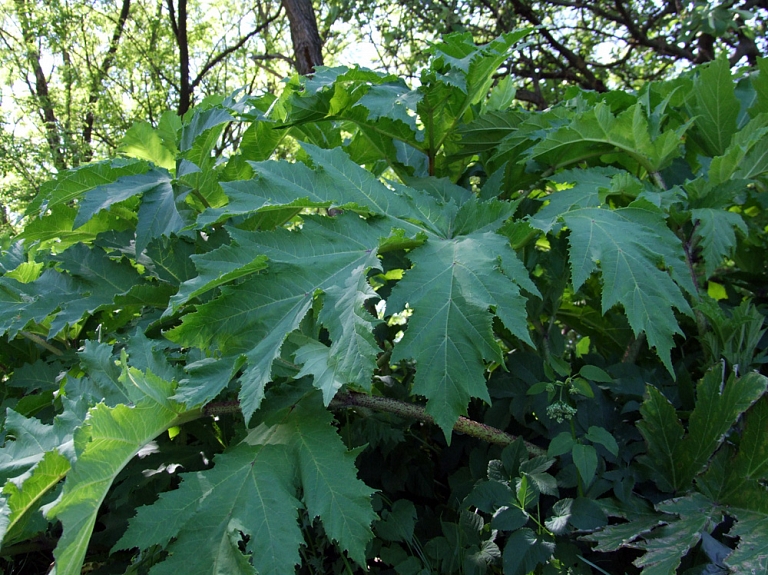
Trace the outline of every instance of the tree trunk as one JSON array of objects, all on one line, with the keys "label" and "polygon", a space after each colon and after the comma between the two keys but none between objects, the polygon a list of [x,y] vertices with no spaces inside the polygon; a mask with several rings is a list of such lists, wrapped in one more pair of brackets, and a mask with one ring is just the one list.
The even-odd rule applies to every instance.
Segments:
[{"label": "tree trunk", "polygon": [[189,70],[189,48],[187,30],[187,0],[178,0],[178,15],[176,15],[173,0],[167,0],[172,30],[176,39],[179,50],[180,87],[179,94],[178,115],[181,116],[187,112],[191,105],[192,87],[191,89]]},{"label": "tree trunk", "polygon": [[322,47],[322,41],[319,35],[316,17],[311,0],[282,0],[289,20],[294,53],[295,65],[298,72],[303,75],[313,73],[316,66],[323,66]]},{"label": "tree trunk", "polygon": [[46,138],[54,166],[58,172],[67,168],[66,162],[62,148],[61,137],[52,99],[49,92],[48,83],[40,61],[40,56],[36,44],[36,36],[31,27],[27,13],[27,6],[25,0],[16,0],[14,2],[22,31],[26,54],[26,57],[33,72],[35,80],[34,87],[30,84],[30,90],[36,101],[45,126]]}]

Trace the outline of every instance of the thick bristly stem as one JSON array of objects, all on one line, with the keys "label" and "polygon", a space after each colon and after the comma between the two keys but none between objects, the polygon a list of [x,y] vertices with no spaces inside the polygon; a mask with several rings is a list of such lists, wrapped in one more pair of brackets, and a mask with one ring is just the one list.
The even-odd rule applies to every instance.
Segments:
[{"label": "thick bristly stem", "polygon": [[[435,424],[434,418],[426,412],[425,407],[393,399],[353,392],[341,392],[332,400],[329,407],[333,409],[355,408],[356,407],[391,413],[400,416],[432,424]],[[511,444],[519,438],[498,429],[465,417],[460,417],[452,430],[491,443],[504,446]],[[238,401],[211,402],[202,409],[203,416],[213,416],[239,412],[240,408]],[[531,455],[538,456],[546,455],[546,451],[526,441],[524,444]]]}]

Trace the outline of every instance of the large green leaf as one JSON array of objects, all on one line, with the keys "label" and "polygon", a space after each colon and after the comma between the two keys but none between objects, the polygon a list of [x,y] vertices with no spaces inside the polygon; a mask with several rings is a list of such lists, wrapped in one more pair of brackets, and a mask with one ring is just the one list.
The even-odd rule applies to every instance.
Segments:
[{"label": "large green leaf", "polygon": [[568,170],[561,172],[549,179],[556,184],[574,184],[567,189],[551,193],[545,197],[546,204],[529,219],[530,225],[547,233],[551,231],[560,217],[565,213],[578,208],[598,208],[601,204],[600,196],[601,189],[608,190],[611,186],[611,177],[619,173],[619,170],[608,168],[592,168],[584,170]]},{"label": "large green leaf", "polygon": [[685,126],[665,132],[654,140],[651,139],[648,121],[641,106],[637,103],[617,116],[613,114],[609,105],[601,102],[588,111],[575,117],[569,125],[549,132],[543,140],[530,149],[529,155],[538,162],[553,168],[563,167],[608,153],[619,152],[649,172],[656,172],[664,168],[679,154]]},{"label": "large green leaf", "polygon": [[170,177],[167,171],[154,168],[145,173],[122,177],[109,184],[98,186],[91,189],[85,194],[79,204],[79,209],[73,225],[76,228],[81,226],[92,218],[95,214],[131,197],[149,192],[158,186],[169,185]]},{"label": "large green leaf", "polygon": [[139,282],[139,275],[134,267],[126,260],[117,261],[100,249],[90,249],[82,244],[76,244],[59,256],[59,265],[62,271],[47,269],[33,283],[21,284],[9,278],[0,279],[0,311],[3,315],[0,326],[12,336],[31,321],[42,323],[48,318],[49,337],[55,336],[67,326],[75,324],[86,314],[92,313],[102,307],[111,305],[117,296],[126,293]]},{"label": "large green leaf", "polygon": [[738,449],[735,454],[731,449],[723,450],[723,455],[711,463],[707,472],[700,481],[702,491],[709,491],[711,497],[731,506],[768,514],[768,496],[762,482],[768,475],[768,398],[762,397],[744,416],[744,429]]},{"label": "large green leaf", "polygon": [[[391,311],[404,309],[406,304],[414,310],[403,340],[396,346],[392,361],[413,357],[418,368],[413,392],[428,397],[427,409],[449,438],[453,426],[459,416],[465,415],[470,397],[477,397],[489,401],[484,377],[485,361],[503,361],[491,330],[492,308],[510,331],[524,341],[529,342],[524,299],[518,287],[537,293],[526,272],[505,240],[492,232],[472,233],[454,238],[428,241],[408,255],[414,266],[397,285],[387,303]],[[473,225],[480,229],[487,223],[480,215]]]},{"label": "large green leaf", "polygon": [[182,284],[177,292],[170,300],[172,305],[168,311],[172,312],[177,310],[180,305],[225,283],[259,272],[267,267],[267,259],[260,251],[260,247],[250,239],[250,234],[233,228],[228,230],[232,240],[229,244],[224,245],[210,252],[190,256],[196,267],[198,274]]},{"label": "large green leaf", "polygon": [[25,529],[32,519],[32,515],[39,510],[43,497],[55,487],[66,475],[70,469],[70,460],[56,450],[47,452],[29,473],[7,481],[1,492],[4,497],[3,502],[7,509],[7,516],[0,520],[0,541],[5,547],[25,535],[33,535],[36,533],[24,533]]},{"label": "large green leaf", "polygon": [[157,166],[170,170],[174,170],[176,166],[175,154],[178,150],[164,142],[160,134],[147,122],[136,122],[125,134],[119,148],[121,153],[129,157],[151,161]]},{"label": "large green leaf", "polygon": [[672,308],[687,314],[693,314],[678,284],[682,284],[690,293],[694,291],[685,267],[685,255],[680,242],[665,224],[659,213],[651,209],[649,205],[635,204],[629,207],[616,210],[585,208],[573,210],[561,215],[569,230],[570,260],[574,288],[578,290],[599,264],[602,275],[602,308],[604,314],[617,303],[621,303],[635,335],[645,331],[649,343],[656,351],[668,370],[672,372],[670,351],[673,346],[673,335],[681,333]]},{"label": "large green leaf", "polygon": [[149,168],[148,162],[143,161],[111,160],[85,165],[73,170],[65,171],[55,179],[45,183],[42,187],[38,195],[28,207],[28,213],[32,214],[38,211],[44,211],[61,204],[67,204],[89,190],[99,186],[110,184],[121,177],[145,173]]},{"label": "large green leaf", "polygon": [[744,235],[748,234],[747,225],[739,214],[719,209],[703,208],[690,210],[692,217],[698,224],[696,231],[696,236],[700,241],[704,256],[706,277],[710,277],[722,263],[724,258],[732,253],[733,249],[736,245],[736,235],[734,229]]},{"label": "large green leaf", "polygon": [[27,418],[9,409],[5,419],[4,429],[7,435],[13,439],[6,439],[5,444],[0,450],[0,477],[5,485],[9,478],[23,477],[25,473],[37,465],[50,452],[55,450],[60,454],[66,456],[70,459],[74,459],[74,448],[73,435],[74,427],[78,422],[69,417],[57,417],[51,425],[44,424],[35,418]]},{"label": "large green leaf", "polygon": [[[327,534],[361,564],[365,564],[365,548],[372,535],[370,524],[376,517],[371,508],[370,497],[372,491],[356,478],[354,455],[346,450],[332,425],[332,418],[314,395],[293,405],[272,423],[260,423],[242,443],[216,458],[212,470],[185,475],[179,490],[166,493],[152,506],[141,508],[117,548],[135,547],[146,548],[158,543],[168,545],[169,557],[150,571],[152,575],[175,573],[182,569],[193,574],[209,574],[220,568],[227,573],[291,573],[300,560],[298,547],[304,542],[298,524],[298,510],[304,506],[311,519],[320,518]],[[248,536],[246,557],[238,548],[243,535]],[[194,564],[187,564],[190,555],[198,557]]]},{"label": "large green leaf", "polygon": [[102,403],[90,410],[87,424],[77,431],[75,440],[82,450],[79,454],[66,480],[61,498],[48,511],[48,517],[60,519],[63,526],[63,533],[54,552],[57,575],[79,575],[99,509],[116,476],[143,446],[171,426],[181,423],[184,417],[183,407],[167,399],[173,392],[173,384],[148,373],[144,374],[132,368],[125,370],[126,385],[133,389],[132,395],[136,398],[141,397],[133,406],[118,405],[111,409]]},{"label": "large green leaf", "polygon": [[[177,572],[182,568],[191,574],[230,573],[285,573],[299,562],[298,546],[303,541],[297,522],[297,509],[300,505],[293,486],[294,467],[284,446],[280,445],[253,446],[241,444],[228,452],[215,458],[213,470],[183,476],[184,480],[178,490],[163,494],[154,506],[141,508],[123,538],[117,543],[116,548],[147,548],[155,544],[166,545],[172,537],[176,539],[168,548],[170,557],[151,571],[152,575]],[[252,567],[240,550],[241,532],[249,537],[248,551],[254,552]],[[187,561],[191,555],[197,559],[191,563]]]},{"label": "large green leaf", "polygon": [[668,525],[664,525],[645,536],[645,541],[635,543],[637,547],[647,552],[632,563],[642,568],[642,575],[668,575],[675,572],[685,554],[700,541],[702,532],[710,533],[722,519],[722,510],[700,494],[694,494],[658,504],[657,508],[664,513],[678,515],[677,521],[668,515],[662,519]]},{"label": "large green leaf", "polygon": [[755,511],[747,509],[732,509],[731,512],[739,519],[727,535],[740,538],[737,547],[725,560],[726,565],[735,573],[746,573],[760,575],[768,574],[768,563],[766,559],[768,555],[768,513]]},{"label": "large green leaf", "polygon": [[722,155],[729,146],[731,139],[737,128],[737,122],[740,106],[735,94],[734,84],[731,77],[729,62],[724,58],[719,58],[702,68],[694,83],[694,88],[692,94],[692,109],[696,131],[697,140],[702,146],[707,154],[714,156]]},{"label": "large green leaf", "polygon": [[676,456],[679,452],[684,433],[683,427],[679,420],[675,409],[659,390],[652,386],[647,386],[647,392],[648,396],[641,407],[640,412],[643,418],[637,423],[638,428],[645,438],[648,444],[647,454],[638,459],[655,472],[653,476],[657,484],[666,491],[671,491],[681,483],[677,468]]},{"label": "large green leaf", "polygon": [[[333,358],[346,380],[368,386],[378,349],[366,331],[372,330],[373,322],[361,309],[364,301],[373,296],[365,280],[368,270],[379,266],[376,251],[379,235],[387,235],[387,227],[378,220],[367,222],[352,214],[334,218],[307,218],[301,230],[289,231],[284,229],[253,234],[235,233],[239,245],[269,258],[270,265],[266,273],[251,276],[236,286],[224,288],[220,297],[198,308],[196,312],[185,317],[182,325],[170,331],[167,336],[180,343],[205,347],[214,344],[226,354],[241,353],[248,358],[248,367],[241,377],[242,388],[240,396],[244,414],[248,417],[259,407],[266,385],[271,379],[271,368],[288,334],[295,330],[312,305],[316,292],[326,292],[326,304],[330,309],[320,317],[331,334]],[[205,261],[213,263],[216,251]]]},{"label": "large green leaf", "polygon": [[[690,416],[688,424],[688,434],[681,444],[678,458],[682,472],[678,486],[682,486],[702,470],[717,447],[724,440],[726,433],[741,415],[765,392],[768,385],[768,378],[752,371],[737,379],[733,374],[724,383],[719,369],[714,369],[707,373],[697,388],[696,406]],[[754,438],[748,436],[751,442]]]},{"label": "large green leaf", "polygon": [[[639,459],[654,471],[653,479],[663,490],[678,491],[688,488],[696,475],[701,472],[724,439],[725,434],[741,414],[764,393],[768,384],[768,379],[756,373],[750,373],[739,379],[732,375],[723,383],[718,369],[709,371],[697,388],[697,403],[690,417],[688,433],[684,438],[683,428],[673,407],[655,387],[647,386],[648,398],[640,409],[643,419],[637,424],[648,446],[648,453]],[[750,436],[750,446],[755,442],[754,436]]]}]

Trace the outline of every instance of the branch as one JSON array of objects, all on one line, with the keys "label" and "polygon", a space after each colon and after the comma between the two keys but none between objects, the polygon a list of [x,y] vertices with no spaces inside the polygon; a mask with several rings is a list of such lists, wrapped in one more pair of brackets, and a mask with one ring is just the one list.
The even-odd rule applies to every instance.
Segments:
[{"label": "branch", "polygon": [[36,47],[36,36],[27,17],[25,0],[15,0],[14,2],[22,31],[27,60],[32,69],[35,79],[35,87],[28,83],[32,96],[37,100],[38,108],[45,125],[46,137],[56,171],[63,171],[67,166],[62,150],[57,118],[54,109],[54,104],[49,92],[48,82],[41,65],[40,54]]},{"label": "branch", "polygon": [[50,344],[43,338],[33,333],[26,331],[20,331],[19,334],[49,351],[55,355],[62,356],[63,352],[57,348]]},{"label": "branch", "polygon": [[[434,424],[434,419],[422,406],[384,397],[374,396],[356,392],[339,392],[329,405],[330,409],[339,409],[359,407],[390,413],[407,418]],[[505,446],[517,441],[517,437],[498,429],[465,417],[460,417],[453,429],[457,432],[465,434],[490,443]],[[203,409],[203,415],[208,416],[239,412],[240,408],[238,401],[208,403]],[[524,440],[525,447],[532,456],[546,456],[546,450]]]},{"label": "branch", "polygon": [[189,49],[187,27],[187,0],[178,0],[178,16],[175,10],[173,0],[167,0],[167,4],[172,30],[174,34],[179,51],[179,73],[180,79],[179,94],[178,115],[183,116],[191,106],[191,94],[192,90],[190,86],[189,71]]},{"label": "branch", "polygon": [[538,33],[544,37],[552,47],[554,47],[567,62],[571,66],[576,69],[582,74],[583,78],[582,83],[588,88],[600,92],[606,92],[607,88],[603,82],[595,76],[593,72],[588,68],[584,58],[574,52],[557,40],[543,24],[541,18],[534,12],[532,8],[520,0],[512,0],[512,5],[516,13],[523,17],[530,23],[538,28]]},{"label": "branch", "polygon": [[90,87],[88,99],[88,106],[82,134],[82,139],[86,149],[86,154],[84,161],[90,161],[92,156],[91,143],[95,119],[94,108],[99,99],[103,82],[114,62],[116,54],[130,10],[130,0],[123,0],[122,7],[108,48],[102,61],[101,65],[94,76]]},{"label": "branch", "polygon": [[214,67],[220,63],[228,56],[243,46],[251,38],[267,29],[270,24],[275,21],[280,12],[269,18],[240,39],[237,43],[223,50],[213,58],[207,61],[190,85],[190,89],[193,90],[200,84],[206,74]]}]

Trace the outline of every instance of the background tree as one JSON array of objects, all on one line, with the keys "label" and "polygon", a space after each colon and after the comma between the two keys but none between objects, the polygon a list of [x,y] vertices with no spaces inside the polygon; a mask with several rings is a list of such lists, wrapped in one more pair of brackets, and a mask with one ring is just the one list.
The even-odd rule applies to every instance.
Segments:
[{"label": "background tree", "polygon": [[4,222],[39,190],[39,184],[55,172],[114,154],[121,136],[135,120],[144,120],[155,126],[163,112],[171,107],[181,115],[207,97],[242,88],[250,94],[276,90],[280,80],[295,68],[305,74],[322,61],[323,44],[332,56],[342,44],[333,26],[339,11],[331,5],[321,12],[320,28],[310,2],[257,0],[249,2],[181,0],[79,0],[74,2],[19,0],[2,0],[0,23],[0,68],[4,101],[0,139],[0,195],[6,208]]},{"label": "background tree", "polygon": [[732,65],[755,65],[757,56],[766,55],[766,21],[768,17],[768,3],[763,0],[730,0],[722,2],[671,0],[660,2],[648,0],[532,0],[407,0],[396,2],[362,0],[355,3],[355,13],[368,38],[377,44],[379,57],[388,70],[412,71],[425,62],[421,47],[426,40],[433,41],[442,34],[455,31],[469,31],[477,42],[487,42],[500,34],[526,26],[536,26],[527,48],[521,50],[501,73],[512,76],[518,88],[517,97],[543,108],[558,101],[569,84],[602,92],[609,87],[636,88],[645,81],[663,78],[694,64],[710,61],[719,53],[725,53]]},{"label": "background tree", "polygon": [[290,23],[291,37],[293,46],[294,60],[295,67],[299,74],[306,75],[314,72],[316,66],[323,65],[323,57],[322,53],[323,43],[318,31],[317,20],[311,0],[281,0],[286,12]]},{"label": "background tree", "polygon": [[[0,112],[0,196],[6,209],[0,221],[7,228],[50,173],[116,154],[119,139],[136,119],[157,126],[162,113],[169,108],[182,115],[205,98],[243,88],[249,95],[276,91],[280,81],[293,70],[306,74],[322,63],[335,64],[343,47],[365,41],[372,66],[415,78],[427,62],[423,45],[450,31],[466,31],[480,44],[522,26],[535,26],[535,34],[498,69],[497,77],[511,77],[505,86],[521,100],[541,109],[560,101],[571,85],[601,92],[609,88],[636,88],[644,82],[665,77],[724,53],[732,66],[754,65],[758,56],[766,53],[766,23],[768,4],[765,0],[731,0],[719,3],[695,1],[555,0],[404,0],[400,3],[377,0],[251,0],[243,3],[224,0],[53,0],[0,0],[0,81],[3,86],[3,108]],[[228,129],[218,149],[239,144],[238,128]]]}]

